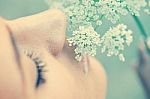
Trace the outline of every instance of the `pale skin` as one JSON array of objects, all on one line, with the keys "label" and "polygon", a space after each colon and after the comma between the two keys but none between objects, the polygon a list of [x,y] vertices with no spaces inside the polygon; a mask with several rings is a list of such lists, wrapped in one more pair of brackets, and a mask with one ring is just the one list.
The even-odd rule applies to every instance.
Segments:
[{"label": "pale skin", "polygon": [[[89,56],[88,58],[89,72],[85,75],[83,71],[83,62],[78,62],[74,59],[74,55],[73,48],[68,46],[66,40],[66,35],[65,35],[67,24],[65,15],[61,11],[54,9],[52,9],[35,15],[17,19],[15,20],[10,20],[0,19],[0,67],[1,65],[0,74],[0,99],[105,99],[106,93],[106,77],[105,72],[102,65],[94,58]],[[41,51],[43,58],[43,60],[46,64],[46,69],[47,71],[44,76],[46,82],[42,84],[37,88],[35,88],[36,79],[37,76],[36,67],[32,60],[22,53],[18,51],[16,45],[26,47],[33,47]],[[16,42],[12,42],[13,39]]]}]

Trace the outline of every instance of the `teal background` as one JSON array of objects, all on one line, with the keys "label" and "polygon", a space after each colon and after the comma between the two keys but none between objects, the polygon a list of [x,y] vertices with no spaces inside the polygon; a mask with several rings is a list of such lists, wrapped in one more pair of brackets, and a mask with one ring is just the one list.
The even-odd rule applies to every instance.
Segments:
[{"label": "teal background", "polygon": [[[125,62],[121,62],[115,57],[107,57],[104,55],[100,54],[99,50],[96,57],[97,57],[102,64],[103,64],[107,74],[108,84],[107,99],[147,99],[143,88],[142,87],[141,83],[135,71],[134,70],[133,66],[136,62],[137,56],[137,48],[140,41],[140,32],[137,27],[134,21],[131,16],[127,16],[127,17],[122,18],[121,22],[122,22],[128,25],[130,29],[132,29],[134,32],[134,41],[132,45],[125,50],[126,61]],[[34,14],[45,10],[48,9],[48,5],[43,1],[45,0],[0,0],[0,15],[5,18],[10,19],[14,19],[20,17]],[[150,34],[150,16],[146,15],[143,13],[141,13],[141,15],[140,19],[142,22],[144,26],[147,33]],[[99,30],[99,31],[101,34],[102,35],[108,29],[111,24],[109,22],[105,21],[104,23]]]}]

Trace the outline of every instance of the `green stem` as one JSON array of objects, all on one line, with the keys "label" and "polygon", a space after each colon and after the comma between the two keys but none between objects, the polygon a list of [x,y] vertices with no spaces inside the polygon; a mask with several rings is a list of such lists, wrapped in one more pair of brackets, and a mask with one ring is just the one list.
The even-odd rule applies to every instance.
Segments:
[{"label": "green stem", "polygon": [[104,16],[105,15],[101,15],[100,20],[102,20]]},{"label": "green stem", "polygon": [[144,27],[141,22],[137,16],[133,16],[133,18],[135,21],[137,25],[140,30],[140,32],[144,38],[144,42],[147,50],[150,55],[150,48],[149,48],[147,43],[148,37],[148,35],[145,30]]},{"label": "green stem", "polygon": [[149,1],[150,0],[146,0],[147,4]]},{"label": "green stem", "polygon": [[138,17],[134,16],[133,17],[136,23],[139,28],[142,35],[143,35],[144,39],[148,39],[148,36],[141,22]]}]

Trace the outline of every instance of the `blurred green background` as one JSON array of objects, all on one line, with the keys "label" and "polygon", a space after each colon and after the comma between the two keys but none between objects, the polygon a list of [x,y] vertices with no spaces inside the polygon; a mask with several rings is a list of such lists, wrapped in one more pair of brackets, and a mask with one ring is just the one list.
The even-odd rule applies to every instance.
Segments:
[{"label": "blurred green background", "polygon": [[[133,30],[134,32],[134,41],[132,45],[126,49],[125,54],[126,58],[126,62],[121,62],[115,57],[107,57],[104,55],[100,54],[100,52],[98,52],[97,56],[96,56],[102,64],[103,64],[106,71],[108,80],[108,84],[107,99],[147,99],[143,88],[142,87],[141,83],[135,71],[134,70],[133,66],[136,62],[137,58],[137,48],[140,41],[140,32],[137,27],[134,21],[131,16],[123,17],[121,21],[129,26],[129,28]],[[45,0],[0,0],[0,15],[5,18],[10,19],[14,19],[20,17],[34,14],[45,10],[48,9],[48,5],[43,1]],[[140,19],[142,22],[145,28],[146,32],[150,34],[150,16],[146,15],[143,13],[141,13],[141,15]],[[111,24],[110,23],[106,21],[101,27],[99,30],[102,35],[108,29]]]}]

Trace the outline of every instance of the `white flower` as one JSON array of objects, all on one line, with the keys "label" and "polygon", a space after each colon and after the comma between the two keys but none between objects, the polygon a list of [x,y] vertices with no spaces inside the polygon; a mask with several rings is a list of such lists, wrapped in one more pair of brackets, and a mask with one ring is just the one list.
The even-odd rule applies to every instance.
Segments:
[{"label": "white flower", "polygon": [[125,60],[125,58],[123,54],[120,54],[118,55],[120,60],[124,62]]},{"label": "white flower", "polygon": [[146,3],[147,4],[145,0],[126,0],[128,10],[130,10],[128,11],[132,13],[131,14],[136,16],[140,16],[140,14],[139,13],[142,7],[146,7]]},{"label": "white flower", "polygon": [[[100,35],[95,31],[93,30],[95,29],[101,25],[102,25],[102,19],[106,19],[110,21],[115,24],[121,17],[127,15],[129,11],[132,15],[134,15],[139,16],[139,12],[143,6],[144,8],[145,6],[145,0],[54,0],[58,2],[58,4],[59,8],[65,12],[67,16],[68,22],[68,31],[69,33],[73,33],[71,38],[68,39],[69,43],[70,46],[74,46],[75,48],[76,59],[80,62],[85,54],[94,56],[96,53],[97,46],[101,45],[102,48],[101,51],[107,53],[107,56],[111,56],[113,55],[118,56],[120,60],[125,61],[124,55],[122,53],[124,49],[125,45],[130,45],[133,39],[132,36],[132,31],[127,29],[127,26],[123,24],[120,24],[116,27],[110,28],[110,30],[106,32],[100,41]],[[144,11],[148,12],[148,9]]]},{"label": "white flower", "polygon": [[122,55],[122,51],[125,49],[125,45],[131,46],[130,45],[133,40],[132,33],[132,31],[127,29],[127,26],[123,24],[119,24],[118,26],[111,28],[107,31],[101,39],[101,47],[102,47],[101,51],[102,53],[106,52],[107,54],[107,56],[111,56],[113,55],[118,56],[120,60],[124,61],[125,59],[123,53]]},{"label": "white flower", "polygon": [[81,27],[80,25],[79,30],[73,31],[73,37],[69,38],[68,41],[70,46],[74,46],[75,47],[75,51],[74,49],[76,56],[76,60],[81,61],[84,55],[88,55],[95,56],[96,54],[97,46],[99,46],[100,42],[100,35],[96,32],[95,32],[93,27],[91,26],[86,27],[82,26]]},{"label": "white flower", "polygon": [[69,28],[70,31],[73,31],[79,28],[79,26],[94,24],[93,27],[96,27],[102,24],[101,18],[101,14],[97,11],[99,10],[96,6],[95,4],[97,3],[92,0],[73,0],[71,1],[75,1],[75,2],[67,6],[66,7],[65,5],[63,10],[67,15],[68,16]]},{"label": "white flower", "polygon": [[98,8],[99,13],[100,13],[105,16],[105,18],[109,20],[113,23],[116,23],[120,18],[120,16],[125,15],[129,14],[128,13],[127,9],[125,8],[126,6],[126,2],[122,0],[98,0],[100,1],[96,3],[96,5]]}]

